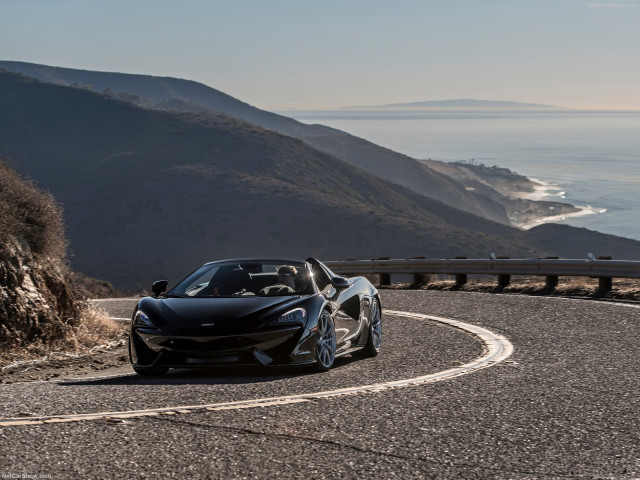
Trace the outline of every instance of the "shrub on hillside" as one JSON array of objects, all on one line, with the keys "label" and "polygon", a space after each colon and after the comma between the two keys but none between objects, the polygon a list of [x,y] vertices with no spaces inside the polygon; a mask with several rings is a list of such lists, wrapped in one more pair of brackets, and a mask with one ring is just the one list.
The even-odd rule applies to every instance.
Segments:
[{"label": "shrub on hillside", "polygon": [[77,352],[111,339],[116,330],[80,299],[71,280],[72,275],[66,263],[66,243],[60,207],[51,195],[36,188],[33,183],[22,178],[0,159],[0,363],[49,353],[54,350],[69,350]]},{"label": "shrub on hillside", "polygon": [[63,258],[67,247],[61,213],[62,209],[56,202],[52,195],[39,189],[30,181],[20,177],[6,162],[0,159],[0,243],[5,244],[9,237],[19,238],[27,242],[32,252],[37,255],[43,255],[58,258]]}]

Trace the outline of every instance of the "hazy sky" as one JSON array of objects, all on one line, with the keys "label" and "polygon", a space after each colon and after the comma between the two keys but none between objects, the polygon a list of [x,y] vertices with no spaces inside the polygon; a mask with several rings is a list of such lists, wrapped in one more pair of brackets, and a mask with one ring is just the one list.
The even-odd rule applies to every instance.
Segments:
[{"label": "hazy sky", "polygon": [[84,69],[170,76],[197,80],[257,106],[271,110],[324,108],[459,98],[474,98],[542,103],[579,108],[640,109],[640,1],[554,1],[293,0],[0,0],[0,58]]}]

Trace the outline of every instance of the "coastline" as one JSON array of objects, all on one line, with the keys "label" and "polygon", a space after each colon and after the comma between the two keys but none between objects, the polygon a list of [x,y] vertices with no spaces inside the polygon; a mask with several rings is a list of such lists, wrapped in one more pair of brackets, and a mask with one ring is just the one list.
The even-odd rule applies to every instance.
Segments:
[{"label": "coastline", "polygon": [[605,213],[605,209],[595,208],[589,205],[574,205],[566,202],[566,193],[561,186],[551,182],[521,175],[506,168],[494,166],[490,167],[480,162],[468,161],[445,162],[430,159],[420,161],[429,167],[456,180],[464,185],[466,189],[482,194],[503,205],[507,214],[509,225],[520,229],[527,230],[545,223],[561,223],[568,219],[601,213]]},{"label": "coastline", "polygon": [[[522,222],[514,222],[512,226],[525,230],[547,223],[555,223],[563,221],[569,218],[573,218],[596,214],[605,213],[606,209],[593,207],[589,205],[580,206],[575,204],[573,207],[578,211],[561,213],[556,215],[541,216],[528,219]],[[543,201],[550,197],[558,197],[565,200],[565,192],[557,185],[537,179],[531,178],[530,181],[534,184],[532,192],[523,193],[521,192],[517,193],[517,197],[524,200],[537,201]]]},{"label": "coastline", "polygon": [[542,217],[525,222],[513,224],[516,227],[524,230],[528,230],[534,227],[547,223],[555,223],[566,220],[568,218],[572,218],[585,216],[595,214],[604,213],[605,209],[598,209],[587,205],[574,207],[580,210],[576,212]]},{"label": "coastline", "polygon": [[526,177],[531,185],[532,189],[531,191],[513,191],[511,195],[524,200],[541,201],[546,199],[549,197],[558,197],[565,200],[565,193],[559,186],[552,183],[535,178]]}]

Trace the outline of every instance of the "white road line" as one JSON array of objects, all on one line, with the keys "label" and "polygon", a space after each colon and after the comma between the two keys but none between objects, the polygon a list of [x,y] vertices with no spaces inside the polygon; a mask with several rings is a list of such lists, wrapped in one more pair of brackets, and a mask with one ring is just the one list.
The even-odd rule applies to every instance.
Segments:
[{"label": "white road line", "polygon": [[474,372],[497,364],[508,358],[513,352],[513,346],[507,338],[484,328],[452,319],[402,311],[384,310],[384,314],[437,322],[457,328],[475,336],[483,343],[485,350],[481,356],[466,364],[447,370],[427,375],[400,380],[312,393],[219,403],[168,407],[140,410],[101,412],[82,414],[59,415],[32,417],[8,418],[0,418],[0,427],[54,423],[61,423],[96,420],[109,421],[116,421],[128,418],[208,411],[230,410],[261,407],[268,407],[357,394],[368,394],[396,388],[401,388],[426,384],[445,380]]},{"label": "white road line", "polygon": [[640,304],[634,303],[628,303],[624,301],[620,301],[604,299],[599,299],[597,300],[588,298],[572,297],[552,297],[554,298],[558,298],[562,300],[569,301],[590,301],[595,302],[599,305],[604,305],[620,307],[640,309]]}]

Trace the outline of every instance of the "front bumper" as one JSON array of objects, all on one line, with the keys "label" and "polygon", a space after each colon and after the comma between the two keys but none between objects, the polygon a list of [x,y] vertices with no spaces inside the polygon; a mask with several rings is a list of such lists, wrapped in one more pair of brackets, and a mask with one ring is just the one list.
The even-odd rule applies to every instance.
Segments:
[{"label": "front bumper", "polygon": [[131,361],[135,366],[146,367],[194,367],[212,365],[283,365],[311,363],[313,359],[312,350],[300,347],[306,342],[301,342],[304,329],[300,326],[282,326],[274,329],[221,335],[171,335],[155,329],[140,327],[133,329],[131,333]]}]

